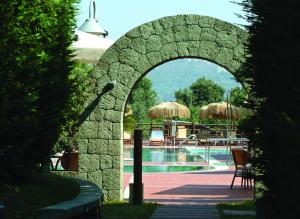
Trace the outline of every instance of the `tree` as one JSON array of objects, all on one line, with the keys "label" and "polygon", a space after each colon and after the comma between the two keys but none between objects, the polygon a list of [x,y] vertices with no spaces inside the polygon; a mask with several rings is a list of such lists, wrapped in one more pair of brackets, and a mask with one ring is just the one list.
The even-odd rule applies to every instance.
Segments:
[{"label": "tree", "polygon": [[53,1],[31,0],[22,1],[5,1],[0,8],[0,90],[0,136],[1,140],[0,155],[0,177],[2,181],[12,183],[21,182],[25,180],[30,180],[41,170],[43,165],[48,163],[52,148],[59,135],[61,123],[66,122],[64,115],[73,81],[69,77],[73,67],[70,46],[74,37],[73,31],[75,27],[75,0],[59,0]]},{"label": "tree", "polygon": [[202,77],[203,78],[200,78],[195,82],[188,88],[180,89],[176,91],[175,92],[176,101],[181,103],[184,104],[189,107],[193,106],[196,107],[196,106],[200,107],[207,104],[214,102],[219,102],[223,100],[223,98],[225,90],[223,88],[212,81],[206,79]]},{"label": "tree", "polygon": [[220,86],[216,84],[211,80],[208,80],[202,77],[195,82],[190,86],[193,96],[193,105],[201,107],[201,106],[214,102],[219,102],[223,100],[224,99],[224,95],[225,89]]},{"label": "tree", "polygon": [[158,96],[152,87],[152,83],[150,79],[149,79],[145,77],[135,85],[128,99],[128,104],[130,104],[131,105],[134,117],[139,123],[147,121],[149,121],[148,116],[147,118],[148,111],[151,107],[157,104],[158,104],[159,100]]},{"label": "tree", "polygon": [[300,66],[299,57],[300,21],[299,5],[297,1],[286,1],[288,2],[266,0],[262,1],[258,0],[244,0],[242,3],[247,14],[247,19],[250,24],[247,28],[249,32],[249,41],[248,50],[250,54],[242,70],[241,79],[249,84],[250,90],[249,98],[249,103],[251,107],[256,113],[252,120],[252,141],[254,146],[256,146],[256,154],[255,165],[257,173],[256,179],[257,185],[256,190],[258,218],[293,218],[295,214],[299,213],[300,194],[298,186],[300,167],[297,162],[300,156],[299,140],[300,120],[300,108],[299,87],[300,81],[299,72]]},{"label": "tree", "polygon": [[239,107],[243,106],[247,98],[247,93],[245,89],[238,87],[236,87],[232,89],[230,95],[230,103],[234,105],[235,106]]},{"label": "tree", "polygon": [[188,107],[191,107],[193,104],[193,95],[192,91],[188,88],[183,88],[185,89],[180,89],[176,91],[175,92],[175,97],[177,102],[183,104]]}]

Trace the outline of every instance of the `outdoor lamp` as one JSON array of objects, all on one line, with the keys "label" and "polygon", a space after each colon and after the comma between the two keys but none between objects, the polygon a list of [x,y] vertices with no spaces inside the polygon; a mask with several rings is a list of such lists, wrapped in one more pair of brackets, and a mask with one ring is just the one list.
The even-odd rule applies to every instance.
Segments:
[{"label": "outdoor lamp", "polygon": [[95,0],[91,0],[90,2],[89,11],[89,17],[78,29],[81,31],[85,32],[99,36],[101,36],[106,37],[108,34],[108,32],[103,29],[99,24],[95,17],[96,13],[96,5]]}]

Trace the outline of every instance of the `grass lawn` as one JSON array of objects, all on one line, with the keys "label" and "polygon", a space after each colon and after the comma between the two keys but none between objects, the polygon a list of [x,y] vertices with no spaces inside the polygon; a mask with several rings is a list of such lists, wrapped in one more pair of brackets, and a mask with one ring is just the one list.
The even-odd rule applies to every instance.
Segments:
[{"label": "grass lawn", "polygon": [[221,215],[221,219],[254,219],[257,217],[253,216],[240,216],[224,215],[223,210],[255,210],[255,205],[253,200],[246,200],[248,201],[236,202],[221,203],[217,205],[218,210],[219,210]]},{"label": "grass lawn", "polygon": [[24,185],[16,186],[12,186],[4,184],[0,182],[0,201],[4,203],[7,215],[7,218],[20,218],[24,219],[29,218],[33,218],[35,211],[42,207],[54,204],[67,200],[71,199],[78,194],[80,189],[78,184],[76,180],[60,176],[54,174],[50,174],[47,176],[42,177],[33,183]]},{"label": "grass lawn", "polygon": [[101,217],[105,219],[149,219],[156,208],[159,204],[155,203],[144,203],[144,204],[140,206],[136,205],[132,205],[127,202],[123,201],[115,201],[113,202],[105,202],[103,206],[101,208]]}]

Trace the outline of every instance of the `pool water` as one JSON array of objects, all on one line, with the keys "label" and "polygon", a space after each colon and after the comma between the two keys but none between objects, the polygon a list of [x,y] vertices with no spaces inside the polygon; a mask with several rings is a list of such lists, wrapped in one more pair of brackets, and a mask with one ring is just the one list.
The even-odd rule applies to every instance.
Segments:
[{"label": "pool water", "polygon": [[[143,165],[143,173],[154,172],[178,172],[189,171],[210,170],[214,168],[213,166],[201,165],[198,164],[206,162],[204,158],[205,156],[205,149],[201,148],[190,147],[174,148],[148,148],[144,147],[142,152],[143,162],[147,162],[147,165]],[[123,152],[124,156],[124,161],[133,161],[133,147],[126,147]],[[210,150],[210,155],[226,155],[226,149],[222,148],[215,148]],[[133,173],[133,166],[125,164],[124,167],[124,173]]]},{"label": "pool water", "polygon": [[[212,166],[192,166],[188,165],[180,166],[160,165],[152,166],[147,166],[143,165],[142,170],[143,173],[158,172],[177,172],[194,171],[198,171],[211,170],[215,168]],[[131,165],[125,165],[123,169],[124,172],[127,173],[133,173],[133,166]]]},{"label": "pool water", "polygon": [[[142,154],[143,158],[143,162],[196,162],[205,162],[204,157],[204,153],[198,153],[194,152],[194,153],[189,152],[186,148],[143,148]],[[133,148],[124,148],[124,160],[133,160]]]}]

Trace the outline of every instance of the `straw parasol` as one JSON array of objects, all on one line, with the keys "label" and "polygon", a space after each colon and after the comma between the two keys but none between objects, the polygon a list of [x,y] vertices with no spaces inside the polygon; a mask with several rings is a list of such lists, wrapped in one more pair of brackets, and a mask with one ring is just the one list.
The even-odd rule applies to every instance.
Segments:
[{"label": "straw parasol", "polygon": [[175,117],[182,118],[188,118],[190,117],[190,113],[189,109],[185,106],[176,102],[163,102],[159,104],[152,107],[148,112],[148,117],[152,119],[161,118],[171,119]]},{"label": "straw parasol", "polygon": [[199,115],[201,119],[214,118],[236,120],[238,120],[240,115],[239,111],[240,111],[238,107],[232,105],[227,102],[222,102],[218,103],[212,103],[207,105],[200,108],[200,112]]}]

